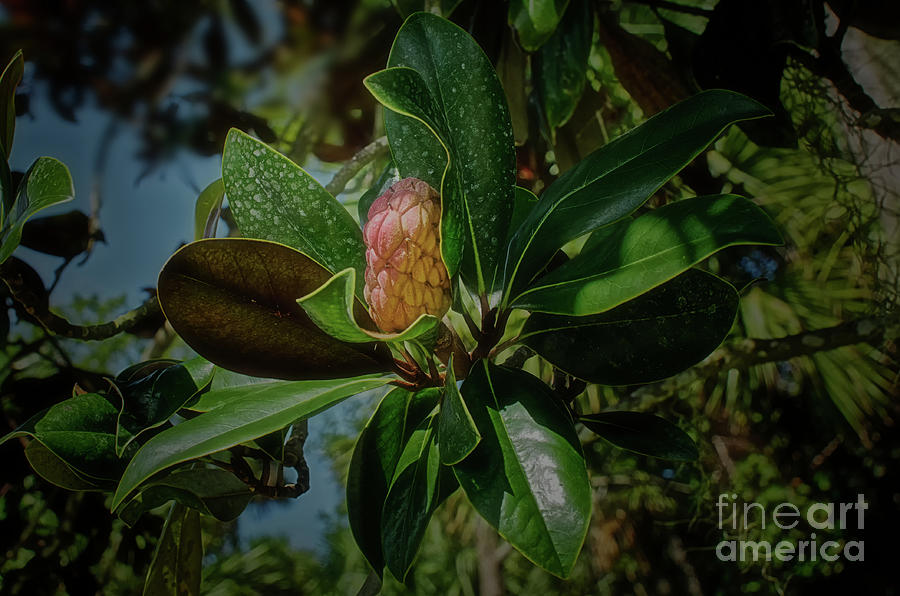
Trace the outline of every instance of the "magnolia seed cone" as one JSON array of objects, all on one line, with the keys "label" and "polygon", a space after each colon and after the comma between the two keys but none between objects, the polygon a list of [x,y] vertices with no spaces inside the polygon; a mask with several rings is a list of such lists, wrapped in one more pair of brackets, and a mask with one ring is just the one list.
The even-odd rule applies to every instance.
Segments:
[{"label": "magnolia seed cone", "polygon": [[394,184],[371,205],[363,232],[366,248],[365,297],[370,307],[370,314],[381,330],[388,333],[402,331],[424,313],[441,318],[447,311],[451,301],[449,276],[440,255],[439,233],[440,219],[440,205],[438,193],[427,183],[416,178],[406,178]]}]

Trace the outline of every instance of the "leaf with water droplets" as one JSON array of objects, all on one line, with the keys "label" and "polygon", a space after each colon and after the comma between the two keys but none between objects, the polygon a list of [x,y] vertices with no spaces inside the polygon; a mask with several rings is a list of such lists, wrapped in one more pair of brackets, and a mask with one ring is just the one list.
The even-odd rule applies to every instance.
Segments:
[{"label": "leaf with water droplets", "polygon": [[223,156],[222,170],[226,193],[237,224],[243,236],[279,242],[303,252],[333,273],[349,267],[357,270],[357,295],[362,296],[365,248],[360,229],[348,211],[311,176],[287,158],[263,143],[236,129],[232,129],[228,135]]},{"label": "leaf with water droplets", "polygon": [[[442,253],[452,275],[462,254],[461,268],[468,284],[480,292],[492,289],[512,209],[515,177],[515,154],[509,113],[504,92],[493,67],[476,42],[455,24],[431,14],[417,12],[408,19],[397,34],[388,62],[389,69],[368,77],[365,84],[386,107],[385,124],[394,159],[402,176],[421,178],[442,191]],[[457,242],[458,237],[465,246],[443,246],[443,242]]]}]

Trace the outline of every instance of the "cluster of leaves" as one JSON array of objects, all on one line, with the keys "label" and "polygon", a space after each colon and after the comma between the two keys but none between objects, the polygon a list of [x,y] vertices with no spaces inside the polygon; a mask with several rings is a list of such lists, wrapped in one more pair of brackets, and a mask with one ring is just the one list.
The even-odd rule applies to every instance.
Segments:
[{"label": "cluster of leaves", "polygon": [[[174,498],[179,504],[170,514],[148,586],[180,575],[164,571],[192,560],[178,550],[199,542],[195,510],[226,520],[237,517],[255,493],[278,496],[283,480],[269,475],[267,462],[286,463],[287,428],[355,394],[392,385],[358,439],[347,484],[350,525],[360,549],[378,574],[386,567],[402,581],[411,567],[429,519],[439,504],[460,487],[476,511],[531,561],[561,577],[571,573],[590,521],[591,491],[576,422],[623,447],[680,461],[696,458],[696,447],[682,431],[660,418],[635,412],[579,412],[566,395],[519,368],[497,364],[507,347],[522,343],[554,366],[560,375],[614,386],[658,380],[696,363],[719,345],[733,325],[739,295],[728,282],[695,267],[716,251],[735,244],[777,245],[781,239],[766,215],[749,201],[731,194],[684,199],[633,218],[632,213],[732,123],[766,116],[767,110],[754,101],[730,91],[707,91],[678,104],[587,157],[537,196],[515,185],[513,133],[503,87],[478,44],[464,31],[437,16],[416,12],[398,32],[386,68],[366,78],[366,86],[383,105],[394,169],[429,182],[442,195],[441,253],[454,282],[454,310],[469,326],[464,331],[426,314],[400,334],[379,333],[367,315],[361,291],[365,251],[359,226],[341,204],[302,169],[263,143],[235,129],[229,133],[223,157],[222,181],[211,184],[198,201],[196,233],[204,236],[226,195],[242,238],[197,240],[175,253],[159,274],[159,300],[174,329],[203,358],[139,363],[117,375],[107,392],[81,392],[37,415],[1,440],[27,436],[29,462],[43,477],[73,490],[113,491],[112,507],[126,522]],[[60,198],[62,175],[34,167],[23,182],[25,191],[10,208],[9,251],[17,245],[16,226],[37,209]],[[530,313],[521,330],[509,325],[514,310]],[[560,249],[580,238],[581,250],[570,260]],[[360,204],[368,204],[384,189],[376,185]],[[199,581],[199,574],[187,569],[185,581]]]}]

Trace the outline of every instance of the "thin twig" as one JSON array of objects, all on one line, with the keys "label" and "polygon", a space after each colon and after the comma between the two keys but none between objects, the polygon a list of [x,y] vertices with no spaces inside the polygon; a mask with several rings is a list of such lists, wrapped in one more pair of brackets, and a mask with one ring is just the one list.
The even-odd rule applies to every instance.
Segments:
[{"label": "thin twig", "polygon": [[128,331],[137,326],[147,318],[157,315],[160,311],[158,299],[154,296],[138,307],[108,322],[94,325],[77,325],[49,311],[39,312],[33,306],[20,302],[25,311],[36,319],[46,331],[54,335],[73,339],[86,340],[104,340]]},{"label": "thin twig", "polygon": [[388,150],[388,144],[387,137],[383,136],[377,139],[356,153],[350,160],[346,162],[325,187],[325,188],[331,195],[336,196],[341,193],[349,182],[362,168],[382,155],[386,154]]}]

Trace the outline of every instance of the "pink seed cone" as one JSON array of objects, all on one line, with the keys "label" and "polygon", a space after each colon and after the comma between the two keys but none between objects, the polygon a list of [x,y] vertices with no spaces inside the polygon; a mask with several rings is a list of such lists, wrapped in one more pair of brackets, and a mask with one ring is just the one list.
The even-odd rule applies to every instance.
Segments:
[{"label": "pink seed cone", "polygon": [[406,178],[394,184],[371,205],[363,232],[366,248],[365,297],[369,304],[371,316],[382,331],[390,333],[404,330],[424,313],[442,317],[449,308],[451,300],[449,278],[440,254],[440,203],[438,193],[427,183],[416,178]]}]

